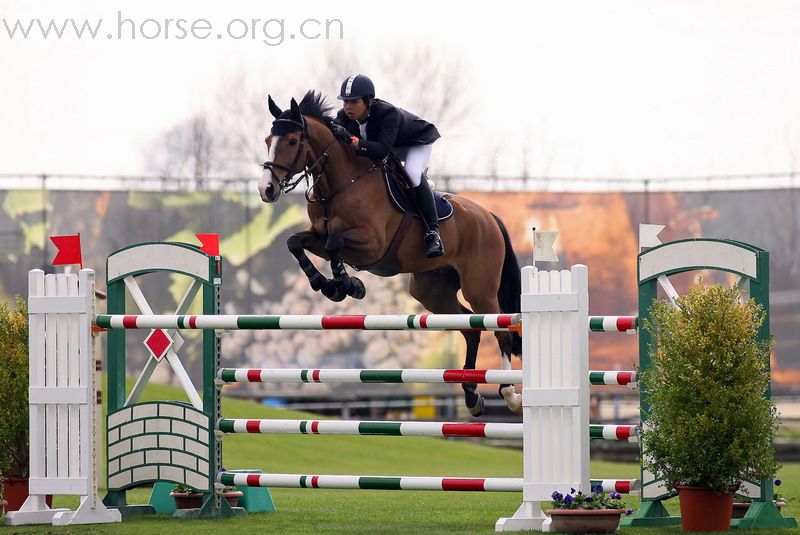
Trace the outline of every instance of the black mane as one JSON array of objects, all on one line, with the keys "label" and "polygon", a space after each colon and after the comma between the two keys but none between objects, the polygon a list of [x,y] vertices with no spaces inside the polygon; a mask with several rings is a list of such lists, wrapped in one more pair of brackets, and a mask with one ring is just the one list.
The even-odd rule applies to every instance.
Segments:
[{"label": "black mane", "polygon": [[319,120],[329,127],[335,118],[331,113],[335,106],[330,105],[322,94],[314,90],[308,90],[299,103],[300,112],[304,115],[312,117]]}]

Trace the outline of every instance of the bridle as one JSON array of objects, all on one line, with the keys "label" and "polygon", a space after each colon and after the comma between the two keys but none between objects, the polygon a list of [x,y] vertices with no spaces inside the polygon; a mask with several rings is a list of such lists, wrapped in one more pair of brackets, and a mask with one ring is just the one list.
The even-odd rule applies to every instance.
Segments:
[{"label": "bridle", "polygon": [[[308,144],[308,133],[305,118],[300,114],[300,121],[286,118],[273,120],[273,127],[287,125],[286,133],[300,129],[301,135],[296,154],[292,162],[288,166],[271,161],[265,161],[262,165],[263,169],[267,169],[274,173],[274,169],[279,169],[286,172],[286,174],[279,184],[280,189],[282,193],[287,193],[292,191],[304,178],[308,183],[308,179],[315,167],[319,166],[319,172],[322,173],[330,155],[328,151],[334,142],[335,138],[331,140],[325,148],[320,156],[314,160],[310,165],[308,162],[308,153],[313,151]],[[304,148],[306,148],[306,160],[303,166],[301,175],[297,178],[292,180],[294,176],[300,173],[301,169],[295,169],[302,155]]]},{"label": "bridle", "polygon": [[[386,159],[379,163],[372,163],[367,170],[340,185],[332,191],[328,193],[327,197],[320,195],[315,195],[312,199],[312,193],[320,178],[313,176],[314,169],[318,167],[318,176],[323,174],[330,155],[329,150],[336,141],[336,136],[328,143],[319,157],[308,163],[308,153],[314,154],[313,148],[309,146],[307,123],[301,113],[299,121],[287,118],[274,119],[272,127],[274,131],[276,125],[279,127],[284,126],[285,133],[300,130],[301,134],[297,152],[291,164],[285,165],[270,161],[265,161],[262,165],[263,169],[268,169],[274,173],[273,169],[279,169],[287,173],[278,185],[282,193],[287,193],[293,190],[304,178],[307,183],[310,176],[316,178],[307,189],[305,195],[307,202],[312,203],[323,204],[325,211],[324,218],[327,222],[327,204],[337,195],[368,175],[381,165],[386,165]],[[307,148],[306,157],[301,175],[292,181],[292,177],[300,173],[301,169],[295,169],[300,159],[304,148]]]}]

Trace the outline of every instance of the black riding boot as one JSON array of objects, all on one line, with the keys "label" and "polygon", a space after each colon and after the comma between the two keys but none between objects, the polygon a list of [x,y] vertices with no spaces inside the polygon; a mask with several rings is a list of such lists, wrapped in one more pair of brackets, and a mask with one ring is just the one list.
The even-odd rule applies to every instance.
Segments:
[{"label": "black riding boot", "polygon": [[445,254],[444,247],[439,232],[438,218],[434,202],[434,196],[425,178],[423,177],[420,185],[414,188],[416,206],[426,228],[426,233],[424,238],[427,258],[432,258],[441,256]]}]

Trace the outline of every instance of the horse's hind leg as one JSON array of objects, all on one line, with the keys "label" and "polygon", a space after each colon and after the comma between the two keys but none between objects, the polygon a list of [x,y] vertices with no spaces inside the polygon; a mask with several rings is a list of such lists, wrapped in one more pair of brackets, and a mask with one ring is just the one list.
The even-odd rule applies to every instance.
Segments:
[{"label": "horse's hind leg", "polygon": [[[411,274],[409,290],[410,294],[422,304],[430,312],[438,314],[452,314],[473,313],[458,301],[457,294],[459,287],[457,274],[450,269]],[[477,391],[477,383],[463,383],[462,388],[465,395],[465,405],[473,416],[480,416],[483,412],[485,404],[483,396]],[[475,369],[480,338],[480,332],[474,331],[461,331],[466,343],[466,352],[464,369]]]},{"label": "horse's hind leg", "polygon": [[[468,409],[473,416],[480,416],[483,412],[485,404],[483,396],[477,392],[477,383],[463,383],[462,388],[465,394],[465,403]],[[480,341],[481,332],[471,331],[460,331],[465,339],[467,348],[464,366],[464,369],[475,369]],[[471,314],[474,312],[469,309],[460,305],[460,313]]]},{"label": "horse's hind leg", "polygon": [[[501,384],[499,387],[499,393],[504,399],[509,409],[515,414],[522,414],[522,395],[516,392],[515,384]],[[509,347],[504,349],[505,342],[500,340],[499,334],[507,334],[509,339],[511,338],[510,333],[503,333],[499,331],[495,332],[498,342],[500,346],[502,355],[501,362],[501,366],[503,370],[511,370],[511,361],[510,340],[508,343]]]},{"label": "horse's hind leg", "polygon": [[[502,313],[497,297],[497,285],[491,284],[492,278],[488,272],[480,272],[480,269],[465,270],[461,275],[462,292],[465,298],[478,313],[489,314]],[[511,331],[494,331],[501,353],[501,367],[505,370],[511,369],[511,360],[513,344]],[[509,409],[516,414],[522,414],[522,395],[517,393],[513,384],[501,384],[499,388],[499,393],[504,399]]]}]

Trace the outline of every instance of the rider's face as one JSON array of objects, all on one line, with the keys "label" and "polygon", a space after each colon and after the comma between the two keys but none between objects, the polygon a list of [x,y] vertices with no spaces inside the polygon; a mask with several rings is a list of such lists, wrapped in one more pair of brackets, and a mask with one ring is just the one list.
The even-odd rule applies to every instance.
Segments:
[{"label": "rider's face", "polygon": [[367,117],[367,107],[362,98],[358,99],[348,100],[343,100],[343,107],[346,114],[350,119],[354,119],[362,122]]}]

